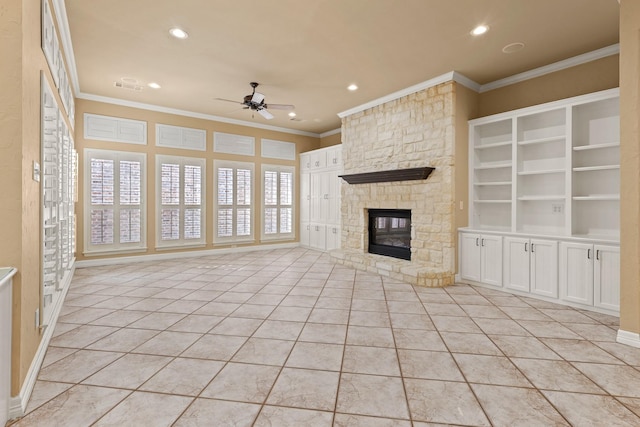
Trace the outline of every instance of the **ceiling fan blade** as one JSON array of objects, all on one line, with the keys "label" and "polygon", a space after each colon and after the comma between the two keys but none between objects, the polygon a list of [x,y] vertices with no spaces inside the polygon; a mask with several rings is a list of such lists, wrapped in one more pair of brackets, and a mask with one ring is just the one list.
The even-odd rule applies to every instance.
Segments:
[{"label": "ceiling fan blade", "polygon": [[265,109],[258,109],[257,112],[266,119],[269,120],[273,119],[275,117]]},{"label": "ceiling fan blade", "polygon": [[243,105],[241,104],[243,103],[236,101],[220,98],[214,98],[214,100],[224,101],[229,102],[231,102],[235,104],[239,104]]},{"label": "ceiling fan blade", "polygon": [[291,110],[295,109],[295,106],[294,105],[286,104],[272,104],[270,103],[265,105],[265,108],[280,110]]},{"label": "ceiling fan blade", "polygon": [[257,104],[261,104],[264,100],[265,96],[263,94],[256,92],[252,95],[251,102]]}]

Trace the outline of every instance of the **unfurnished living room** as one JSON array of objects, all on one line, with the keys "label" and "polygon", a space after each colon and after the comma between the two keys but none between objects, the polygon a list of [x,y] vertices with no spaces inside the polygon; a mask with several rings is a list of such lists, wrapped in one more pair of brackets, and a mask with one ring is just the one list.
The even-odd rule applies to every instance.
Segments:
[{"label": "unfurnished living room", "polygon": [[274,0],[270,1],[4,0],[0,6],[0,38],[4,57],[0,64],[0,189],[0,426],[164,426],[640,426],[640,3],[636,0]]}]

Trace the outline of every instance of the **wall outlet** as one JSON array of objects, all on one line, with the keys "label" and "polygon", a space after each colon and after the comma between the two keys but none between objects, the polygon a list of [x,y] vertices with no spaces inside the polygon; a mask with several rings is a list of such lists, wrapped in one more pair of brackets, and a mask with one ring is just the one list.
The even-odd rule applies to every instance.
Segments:
[{"label": "wall outlet", "polygon": [[555,214],[562,214],[564,209],[562,208],[564,208],[563,204],[558,203],[554,203],[553,205],[552,203],[552,213]]},{"label": "wall outlet", "polygon": [[459,201],[459,208],[460,210],[464,210],[464,201],[460,200],[462,201]]},{"label": "wall outlet", "polygon": [[40,327],[40,313],[39,308],[35,310],[35,325],[36,329]]}]

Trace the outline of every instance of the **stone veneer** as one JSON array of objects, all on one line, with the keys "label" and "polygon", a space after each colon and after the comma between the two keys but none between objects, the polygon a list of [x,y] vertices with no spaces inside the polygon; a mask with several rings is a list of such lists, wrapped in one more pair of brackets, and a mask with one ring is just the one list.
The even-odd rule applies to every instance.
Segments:
[{"label": "stone veneer", "polygon": [[[427,180],[350,185],[342,181],[341,215],[342,221],[341,249],[330,252],[332,257],[340,263],[418,285],[436,287],[453,284],[455,271],[454,184],[454,112],[455,86],[453,82],[446,82],[342,118],[342,137],[344,174],[349,174],[426,166],[436,168]],[[412,219],[411,262],[368,253],[367,209],[411,209]]]}]

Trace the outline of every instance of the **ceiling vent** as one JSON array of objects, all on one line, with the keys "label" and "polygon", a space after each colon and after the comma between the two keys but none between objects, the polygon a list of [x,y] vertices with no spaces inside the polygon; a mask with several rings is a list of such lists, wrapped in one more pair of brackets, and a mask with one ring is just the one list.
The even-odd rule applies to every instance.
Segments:
[{"label": "ceiling vent", "polygon": [[117,81],[113,83],[115,87],[128,90],[140,92],[143,88],[142,86],[134,83],[120,82]]}]

